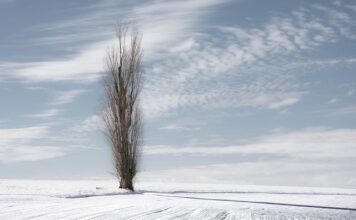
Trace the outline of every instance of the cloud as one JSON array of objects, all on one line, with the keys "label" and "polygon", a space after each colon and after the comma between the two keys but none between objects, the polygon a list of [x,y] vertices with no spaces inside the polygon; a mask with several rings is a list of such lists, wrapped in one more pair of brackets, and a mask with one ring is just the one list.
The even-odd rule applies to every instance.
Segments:
[{"label": "cloud", "polygon": [[355,91],[354,89],[351,89],[347,91],[347,96],[350,96],[354,95]]},{"label": "cloud", "polygon": [[18,139],[18,141],[23,141],[28,139],[32,139],[42,137],[46,134],[48,130],[48,126],[42,125],[44,126],[38,126],[23,128],[3,129],[0,130],[1,138],[1,142],[3,145],[7,143],[9,143],[16,139]]},{"label": "cloud", "polygon": [[291,158],[307,160],[332,160],[355,159],[356,151],[356,129],[346,129],[314,128],[312,127],[301,130],[284,132],[276,132],[256,139],[247,144],[234,146],[222,146],[208,147],[200,146],[182,147],[166,146],[162,145],[154,146],[148,146],[144,147],[144,153],[148,155],[204,155],[229,155],[233,154],[248,155],[267,155],[286,158]]},{"label": "cloud", "polygon": [[151,155],[161,155],[167,158],[170,156],[178,155],[184,157],[194,156],[203,161],[203,157],[235,155],[237,157],[243,157],[248,156],[248,161],[236,159],[236,162],[230,163],[223,162],[214,164],[197,166],[186,166],[173,169],[162,169],[144,172],[139,174],[139,178],[151,181],[165,181],[206,183],[216,183],[227,182],[237,184],[289,185],[294,186],[307,186],[348,187],[354,188],[356,185],[356,179],[352,173],[356,168],[356,129],[336,129],[315,127],[292,131],[277,130],[267,135],[252,140],[248,143],[239,145],[215,146],[209,146],[193,145],[189,147],[167,146],[144,146],[144,154],[148,157]]},{"label": "cloud", "polygon": [[145,115],[150,118],[163,115],[168,112],[172,113],[176,109],[187,107],[194,108],[220,108],[251,107],[275,109],[291,105],[297,103],[305,92],[299,91],[295,88],[295,82],[291,81],[290,74],[285,73],[281,75],[281,71],[273,72],[276,69],[268,68],[250,68],[249,62],[251,61],[250,55],[235,55],[240,53],[238,48],[234,49],[229,48],[237,46],[234,41],[225,46],[212,44],[211,39],[203,39],[195,40],[195,42],[189,51],[178,52],[173,55],[167,55],[165,61],[151,67],[146,70],[151,76],[147,77],[146,86],[143,91],[142,99]]},{"label": "cloud", "polygon": [[168,130],[183,131],[189,131],[200,130],[200,127],[197,126],[197,127],[192,126],[194,127],[181,126],[176,124],[170,124],[165,126],[164,126],[159,129],[164,130]]},{"label": "cloud", "polygon": [[[56,143],[57,146],[62,145],[65,149],[69,149],[71,150],[81,148],[79,149],[95,150],[102,149],[101,142],[98,147],[98,141],[104,141],[105,136],[101,133],[104,128],[104,123],[97,113],[93,115],[89,116],[80,121],[75,121],[74,123],[70,123],[70,125],[56,131],[55,134],[53,131],[50,140],[51,142]],[[92,137],[95,137],[94,142]]]},{"label": "cloud", "polygon": [[34,118],[41,118],[43,119],[50,118],[59,114],[61,111],[57,109],[50,109],[46,110],[40,113],[35,114],[31,114],[27,115],[27,117]]},{"label": "cloud", "polygon": [[43,90],[47,90],[47,88],[39,86],[27,86],[26,89],[36,91]]},{"label": "cloud", "polygon": [[[54,98],[49,104],[51,107],[39,113],[26,115],[26,117],[35,118],[39,118],[44,119],[51,118],[60,114],[63,110],[59,109],[60,106],[70,103],[76,98],[78,97],[86,91],[77,89],[76,90],[60,91],[55,93],[55,97]],[[34,90],[42,90],[45,89],[41,87],[37,88],[39,87],[30,88],[26,87],[27,89]]]},{"label": "cloud", "polygon": [[[123,13],[136,24],[144,34],[143,45],[145,52],[146,84],[142,94],[142,105],[147,119],[173,114],[184,108],[206,109],[250,107],[264,109],[280,109],[297,104],[307,93],[305,86],[298,81],[297,73],[311,70],[320,66],[341,65],[347,63],[352,65],[356,62],[354,58],[347,59],[317,60],[304,59],[302,53],[315,50],[325,44],[332,44],[347,36],[346,32],[354,27],[354,23],[350,18],[350,13],[336,11],[331,14],[329,10],[341,10],[317,6],[308,9],[302,8],[292,11],[287,15],[274,16],[263,24],[243,27],[239,26],[228,26],[208,27],[204,19],[220,5],[229,2],[213,0],[203,1],[192,0],[182,3],[178,1],[151,1],[135,6],[129,4],[124,6],[111,2],[104,2],[84,9],[85,13],[73,18],[36,27],[40,31],[59,37],[67,38],[68,42],[77,42],[78,39],[73,39],[73,33],[83,32],[87,35],[95,34],[95,38],[86,41],[78,37],[84,43],[74,49],[73,54],[60,58],[56,57],[40,62],[18,63],[4,64],[4,76],[31,82],[59,81],[88,82],[98,80],[103,69],[103,60],[107,46],[112,45],[114,39],[109,36],[116,17],[112,16],[119,8],[118,14]],[[103,35],[95,33],[103,31]],[[312,13],[316,10],[321,13]],[[341,25],[344,31],[339,30]]]},{"label": "cloud", "polygon": [[[71,90],[58,92],[56,93],[54,99],[48,104],[52,107],[39,113],[26,115],[26,117],[33,118],[47,119],[58,115],[64,110],[59,109],[58,107],[71,102],[86,91],[82,90],[76,89],[78,90]],[[43,90],[42,86],[38,88],[39,87],[30,88],[26,87],[27,89],[34,90]]]},{"label": "cloud", "polygon": [[333,98],[329,100],[328,103],[329,104],[334,104],[341,101],[340,100],[339,98]]},{"label": "cloud", "polygon": [[[355,58],[336,58],[325,60],[304,59],[302,54],[311,50],[315,50],[325,44],[330,44],[334,43],[342,38],[335,24],[326,21],[334,19],[331,15],[322,13],[323,20],[308,9],[304,8],[292,11],[290,16],[276,16],[262,25],[249,27],[222,26],[214,29],[215,34],[202,33],[191,36],[177,44],[165,53],[164,59],[147,67],[146,72],[150,74],[147,80],[142,99],[144,111],[147,118],[153,118],[176,113],[182,108],[204,109],[249,107],[265,109],[278,109],[287,107],[298,103],[304,95],[308,94],[305,85],[298,80],[300,73],[315,72],[316,69],[339,65],[355,65]],[[353,22],[349,21],[342,24],[347,28],[352,28]]]},{"label": "cloud", "polygon": [[[354,13],[346,13],[349,12],[345,10],[343,11],[342,11],[338,8],[333,8],[318,4],[315,4],[314,7],[315,8],[320,11],[325,13],[325,16],[329,18],[329,23],[335,27],[336,27],[340,34],[345,37],[348,38],[355,40],[356,39],[356,35],[354,32],[355,24],[354,20],[355,18]],[[350,5],[345,4],[345,6],[341,5],[340,4],[341,8],[345,9],[350,9],[354,10],[354,5],[350,7]]]},{"label": "cloud", "polygon": [[65,151],[63,151],[63,149],[59,147],[47,146],[29,146],[23,145],[25,146],[18,146],[14,148],[6,147],[1,147],[0,150],[0,162],[7,163],[21,162],[30,161],[34,161],[50,159],[63,156],[65,155]]},{"label": "cloud", "polygon": [[230,1],[224,0],[220,1],[216,0],[210,0],[202,1],[196,0],[180,1],[175,0],[173,1],[152,1],[142,5],[133,8],[132,14],[133,20],[137,22],[140,29],[144,34],[143,45],[145,49],[145,59],[153,60],[164,58],[166,51],[178,44],[182,40],[193,35],[198,31],[203,28],[204,20],[208,14],[214,11],[215,7],[226,3]]},{"label": "cloud", "polygon": [[88,132],[94,131],[95,121],[98,120],[94,116],[76,125],[69,127],[55,127],[55,123],[49,124],[42,124],[35,126],[16,128],[8,128],[0,129],[0,162],[6,163],[15,162],[33,161],[49,159],[63,156],[76,149],[98,150],[98,148],[88,141]]},{"label": "cloud", "polygon": [[65,91],[59,92],[57,93],[55,98],[51,103],[51,105],[57,106],[67,104],[71,102],[76,98],[85,92],[84,90],[68,90],[70,91]]},{"label": "cloud", "polygon": [[[277,109],[297,104],[305,93],[290,75],[292,69],[290,60],[286,61],[285,58],[319,46],[323,43],[333,43],[339,38],[335,21],[328,24],[315,15],[310,15],[309,9],[294,10],[290,16],[274,17],[263,25],[258,27],[219,27],[216,35],[198,32],[204,29],[203,18],[218,5],[226,2],[213,0],[205,1],[191,0],[183,3],[176,1],[165,2],[153,1],[137,6],[127,5],[124,11],[134,21],[144,34],[143,44],[147,66],[146,72],[150,75],[147,79],[142,98],[145,114],[149,119],[166,114],[183,107],[200,108],[214,108],[253,107],[271,109]],[[99,40],[80,48],[80,51],[69,58],[22,64],[16,67],[11,75],[29,81],[54,81],[67,80],[83,82],[97,80],[103,67],[102,62],[98,57],[105,57],[105,48],[113,42],[112,38],[102,36]],[[111,22],[96,18],[108,18],[113,14],[118,5],[106,2],[98,5],[99,11],[89,7],[85,9],[85,15],[51,24],[37,27],[39,30],[50,33],[77,32],[79,27],[94,34],[98,31],[93,27],[102,26],[111,26]],[[343,16],[335,16],[331,14],[324,7],[315,6],[316,10],[322,11],[326,21],[336,19]],[[350,20],[345,20],[341,23],[346,29],[350,29],[353,24]],[[310,61],[302,60],[299,67]],[[155,59],[160,62],[151,64]],[[298,69],[296,63],[293,69]]]},{"label": "cloud", "polygon": [[[64,110],[60,110],[58,107],[71,102],[76,98],[85,92],[84,90],[81,90],[77,89],[79,90],[74,90],[62,91],[58,92],[55,94],[55,98],[48,104],[52,107],[43,111],[39,113],[26,115],[26,117],[34,118],[38,118],[45,119],[50,118],[56,116],[62,112]],[[33,89],[37,90],[37,86]],[[42,90],[42,87],[38,88]]]},{"label": "cloud", "polygon": [[294,186],[325,187],[331,187],[354,188],[356,185],[356,179],[352,173],[356,168],[356,164],[349,161],[339,163],[335,163],[326,161],[320,162],[293,160],[278,160],[276,161],[267,161],[245,162],[230,164],[225,163],[199,166],[190,166],[172,169],[165,169],[161,170],[140,172],[137,177],[139,181],[166,182],[175,182],[196,183],[200,184],[205,183],[230,183],[242,185],[255,185]]},{"label": "cloud", "polygon": [[104,127],[105,126],[103,121],[99,115],[98,114],[94,114],[94,115],[89,116],[79,123],[73,126],[74,127],[70,130],[73,132],[81,133],[85,133],[95,131],[102,130]]},{"label": "cloud", "polygon": [[164,126],[160,127],[160,130],[164,130],[181,131],[195,131],[199,130],[203,127],[205,127],[207,126],[207,122],[202,121],[195,119],[197,118],[193,118],[187,117],[189,118],[182,118],[179,120],[173,123],[168,124]]},{"label": "cloud", "polygon": [[[4,73],[6,77],[17,78],[29,82],[58,81],[68,80],[79,82],[85,82],[97,80],[103,70],[103,61],[107,47],[112,45],[114,41],[113,25],[117,22],[119,13],[125,13],[128,21],[132,21],[144,33],[143,46],[145,49],[146,60],[157,59],[162,50],[169,48],[177,42],[183,37],[191,35],[193,30],[199,27],[203,16],[207,14],[214,6],[224,3],[225,1],[212,0],[202,1],[193,0],[187,1],[183,4],[179,1],[171,1],[167,2],[153,1],[138,6],[117,4],[113,2],[110,3],[106,2],[95,5],[98,7],[88,7],[84,9],[85,13],[75,18],[34,27],[34,30],[46,32],[46,36],[55,35],[49,39],[38,39],[42,43],[47,41],[51,43],[59,41],[71,42],[75,48],[75,52],[64,58],[52,58],[47,61],[22,63],[14,63],[7,67],[12,71]],[[78,41],[83,41],[87,43],[76,47]],[[86,36],[94,36],[95,40],[88,40]]]},{"label": "cloud", "polygon": [[329,115],[338,116],[343,116],[352,115],[356,114],[356,106],[354,105],[355,106],[350,106],[336,109],[323,111],[325,112]]},{"label": "cloud", "polygon": [[66,59],[51,61],[28,63],[25,68],[19,68],[13,70],[14,77],[29,82],[58,81],[68,80],[77,81],[88,82],[96,80],[100,77],[100,73],[103,69],[102,60],[105,55],[105,47],[110,44],[101,42],[93,45],[89,46],[78,54]]},{"label": "cloud", "polygon": [[40,126],[26,127],[22,128],[0,129],[0,162],[7,163],[11,162],[30,161],[41,160],[53,158],[58,157],[64,155],[66,151],[62,148],[54,146],[50,146],[34,143],[46,138],[49,133],[49,127],[45,125]]}]

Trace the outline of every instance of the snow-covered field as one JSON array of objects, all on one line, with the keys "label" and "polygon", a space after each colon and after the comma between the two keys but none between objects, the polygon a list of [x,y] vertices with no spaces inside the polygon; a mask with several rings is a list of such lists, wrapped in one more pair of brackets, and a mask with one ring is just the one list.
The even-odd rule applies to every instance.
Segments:
[{"label": "snow-covered field", "polygon": [[255,186],[179,184],[173,183],[137,183],[136,192],[132,193],[118,189],[115,181],[92,180],[84,181],[17,180],[0,180],[0,219],[260,219],[349,219],[356,220],[356,190],[348,189],[285,187]]}]

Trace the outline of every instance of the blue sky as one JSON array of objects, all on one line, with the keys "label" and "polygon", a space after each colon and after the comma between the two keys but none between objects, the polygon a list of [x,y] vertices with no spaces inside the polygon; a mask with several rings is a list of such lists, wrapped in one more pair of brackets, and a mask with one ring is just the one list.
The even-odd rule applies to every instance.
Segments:
[{"label": "blue sky", "polygon": [[100,131],[101,123],[98,114],[102,110],[103,90],[100,79],[106,49],[114,43],[114,27],[121,20],[133,21],[143,34],[145,84],[141,97],[145,120],[144,145],[139,180],[156,181],[196,182],[337,187],[356,187],[356,77],[356,1],[236,1],[231,0],[113,1],[0,0],[0,178],[70,179],[107,178],[112,170],[109,147]]}]

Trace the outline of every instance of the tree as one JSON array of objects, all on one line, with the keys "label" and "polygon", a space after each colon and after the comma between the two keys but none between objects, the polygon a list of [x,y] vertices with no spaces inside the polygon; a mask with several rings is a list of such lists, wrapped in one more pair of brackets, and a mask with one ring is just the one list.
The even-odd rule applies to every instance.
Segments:
[{"label": "tree", "polygon": [[140,154],[140,149],[142,138],[142,115],[139,100],[139,96],[142,86],[143,76],[143,72],[141,68],[141,62],[142,54],[141,43],[142,35],[126,25],[119,25],[116,32],[116,37],[117,43],[110,48],[107,52],[106,57],[105,69],[103,79],[106,99],[105,100],[105,109],[103,112],[102,117],[105,124],[105,132],[111,146],[117,177],[120,181],[120,187],[134,191],[133,180],[137,172],[138,161]]}]

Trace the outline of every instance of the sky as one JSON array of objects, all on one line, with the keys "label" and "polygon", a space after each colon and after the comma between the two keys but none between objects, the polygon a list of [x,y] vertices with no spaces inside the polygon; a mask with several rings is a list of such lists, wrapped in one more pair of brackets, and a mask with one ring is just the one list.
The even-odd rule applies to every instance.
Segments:
[{"label": "sky", "polygon": [[0,0],[0,178],[35,179],[90,179],[111,178],[113,171],[109,145],[101,131],[102,123],[98,115],[103,108],[104,93],[101,78],[106,51],[115,41],[115,26],[122,21],[130,21],[143,35],[142,45],[144,53],[143,62],[145,83],[140,99],[144,115],[144,142],[137,181],[149,181],[303,186],[356,188],[356,1],[336,1],[174,0],[169,1],[155,0],[140,1],[106,0],[99,1],[89,0],[66,1],[44,0]]}]

